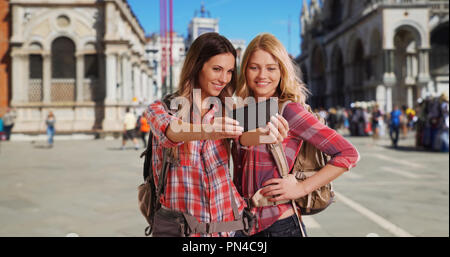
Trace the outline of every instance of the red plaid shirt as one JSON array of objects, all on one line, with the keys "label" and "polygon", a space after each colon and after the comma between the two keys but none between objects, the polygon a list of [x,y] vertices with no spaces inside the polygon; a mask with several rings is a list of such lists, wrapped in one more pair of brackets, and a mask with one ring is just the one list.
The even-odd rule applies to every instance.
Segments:
[{"label": "red plaid shirt", "polygon": [[[322,124],[299,103],[288,103],[283,112],[283,117],[289,122],[289,128],[288,137],[284,139],[283,146],[290,169],[291,171],[296,157],[304,140],[309,142],[325,153],[332,157],[328,163],[339,167],[343,167],[347,169],[353,168],[359,160],[359,154],[353,145],[335,131]],[[236,185],[244,198],[250,198],[261,188],[263,183],[272,178],[280,178],[275,162],[270,152],[267,149],[265,144],[246,148],[238,146],[239,154],[237,158],[235,166],[234,179]],[[274,206],[253,208],[252,211],[258,218],[258,229],[254,229],[253,234],[261,231],[271,226],[287,210],[291,208],[291,203]]]},{"label": "red plaid shirt", "polygon": [[[161,101],[156,101],[149,106],[145,114],[154,135],[152,153],[154,178],[157,185],[158,177],[157,171],[161,170],[162,160],[162,148],[178,147],[179,165],[171,165],[167,177],[167,182],[165,192],[161,199],[161,204],[170,209],[190,214],[197,218],[199,222],[203,223],[233,221],[234,217],[231,204],[231,192],[233,193],[240,214],[242,214],[245,203],[233,184],[229,168],[229,159],[227,151],[221,140],[206,140],[176,143],[167,138],[165,134],[167,128],[171,121],[177,118],[168,114],[164,108]],[[218,109],[214,106],[203,118],[204,122],[210,122],[214,117],[214,113]],[[214,233],[210,235],[202,234],[194,234],[190,236],[231,236],[235,233]],[[200,123],[201,117],[193,115],[193,123]]]}]

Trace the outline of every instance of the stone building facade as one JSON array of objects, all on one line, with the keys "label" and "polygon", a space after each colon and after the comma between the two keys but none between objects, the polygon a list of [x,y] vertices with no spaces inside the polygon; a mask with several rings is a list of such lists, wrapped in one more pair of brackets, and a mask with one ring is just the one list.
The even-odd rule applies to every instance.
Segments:
[{"label": "stone building facade", "polygon": [[55,129],[59,132],[122,131],[122,117],[127,106],[134,106],[138,104],[138,99],[149,97],[152,93],[150,78],[152,76],[151,69],[145,54],[145,33],[126,0],[49,0],[45,1],[29,0],[11,0],[10,5],[12,24],[12,32],[10,41],[11,57],[11,85],[12,91],[11,104],[17,111],[17,118],[14,132],[42,132],[45,128],[45,118],[50,110],[54,112],[57,120]]},{"label": "stone building facade", "polygon": [[310,101],[315,107],[348,106],[355,101],[377,101],[384,111],[390,111],[395,104],[413,107],[417,98],[448,92],[449,59],[448,54],[449,47],[448,34],[449,1],[443,0],[369,0],[365,1],[339,0],[323,0],[321,6],[317,0],[311,0],[309,7],[304,0],[300,19],[301,33],[301,55],[295,59],[303,72],[303,78],[308,85],[312,94]]},{"label": "stone building facade", "polygon": [[148,37],[146,47],[146,51],[148,55],[148,59],[153,70],[153,74],[154,74],[152,83],[153,93],[151,101],[162,98],[162,96],[174,91],[178,88],[179,76],[180,75],[186,52],[185,39],[183,36],[173,32],[172,43],[172,67],[170,72],[170,62],[169,55],[170,48],[169,43],[166,44],[169,51],[167,52],[166,57],[167,69],[165,78],[165,83],[163,83],[162,67],[163,51],[163,47],[162,40],[170,40],[168,39],[163,39],[159,34],[155,33]]}]

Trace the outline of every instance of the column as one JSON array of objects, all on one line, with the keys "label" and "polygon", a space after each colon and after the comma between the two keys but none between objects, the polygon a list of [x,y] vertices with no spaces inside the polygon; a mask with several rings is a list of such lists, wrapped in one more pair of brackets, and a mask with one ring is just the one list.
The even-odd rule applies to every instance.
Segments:
[{"label": "column", "polygon": [[123,100],[123,89],[124,85],[123,70],[123,63],[122,61],[123,55],[119,55],[118,57],[117,55],[117,73],[116,71],[117,77],[116,98],[116,99],[119,103],[120,102]]},{"label": "column", "polygon": [[24,91],[23,82],[23,61],[24,57],[21,53],[17,53],[17,50],[13,50],[11,54],[12,76],[11,75],[12,83],[12,96],[11,103],[14,104],[19,103],[24,101],[24,95],[26,92]]},{"label": "column", "polygon": [[107,53],[106,58],[106,94],[105,103],[115,103],[116,97],[116,87],[117,83],[116,76],[117,69],[116,65],[117,59],[115,53]]},{"label": "column", "polygon": [[129,71],[129,62],[128,57],[125,53],[122,57],[121,61],[122,63],[122,93],[122,101],[124,102],[129,101],[129,99],[128,88],[130,87],[129,80],[128,69]]},{"label": "column", "polygon": [[383,80],[385,84],[394,85],[396,82],[396,80],[394,72],[394,50],[390,49],[388,49],[384,51],[384,69]]},{"label": "column", "polygon": [[11,43],[15,43],[23,41],[23,34],[22,29],[23,23],[24,11],[23,7],[17,5],[13,5],[12,8],[12,32]]},{"label": "column", "polygon": [[141,77],[142,77],[141,82],[142,94],[142,98],[143,102],[149,101],[147,100],[149,99],[148,92],[147,75],[145,71],[146,70],[142,70]]},{"label": "column", "polygon": [[419,79],[418,79],[420,84],[426,84],[430,80],[429,71],[429,50],[427,49],[420,49],[419,52]]},{"label": "column", "polygon": [[22,74],[22,86],[23,90],[22,101],[25,102],[29,102],[29,95],[30,71],[30,67],[29,54],[25,54],[27,55],[22,55],[22,70],[21,68]]},{"label": "column", "polygon": [[392,88],[391,86],[387,86],[386,89],[386,112],[391,112],[392,110]]},{"label": "column", "polygon": [[113,2],[106,2],[105,15],[105,40],[110,40],[114,39],[114,29],[113,27],[118,21],[115,20],[115,7]]},{"label": "column", "polygon": [[128,58],[127,60],[126,71],[126,77],[127,85],[125,88],[126,96],[125,101],[127,104],[131,103],[131,102],[133,95],[133,79],[132,81],[133,75],[133,69],[131,61],[132,60]]},{"label": "column", "polygon": [[407,89],[407,93],[406,100],[407,106],[411,108],[414,107],[413,92],[413,86],[408,86]]},{"label": "column", "polygon": [[375,96],[375,100],[379,105],[383,112],[386,112],[386,87],[383,85],[378,85],[376,88]]},{"label": "column", "polygon": [[46,103],[50,103],[51,101],[51,80],[52,76],[51,71],[52,73],[51,66],[51,55],[48,53],[44,53],[43,56],[43,102]]},{"label": "column", "polygon": [[413,76],[413,55],[411,54],[407,54],[406,57],[406,71],[405,84],[407,85],[411,85],[415,83],[415,80]]},{"label": "column", "polygon": [[102,49],[97,53],[98,59],[98,65],[99,75],[97,87],[92,90],[92,94],[93,94],[92,98],[95,102],[102,101],[103,101],[105,97],[106,83],[106,71],[105,73],[106,68],[106,64],[105,55],[103,51],[103,49]]},{"label": "column", "polygon": [[139,88],[140,84],[139,82],[140,78],[139,73],[139,69],[137,64],[136,64],[134,65],[133,66],[133,86],[132,97],[135,98],[135,97],[138,98],[139,96]]},{"label": "column", "polygon": [[84,101],[84,69],[85,71],[84,64],[84,55],[82,54],[77,54],[76,57],[76,102],[80,103]]}]

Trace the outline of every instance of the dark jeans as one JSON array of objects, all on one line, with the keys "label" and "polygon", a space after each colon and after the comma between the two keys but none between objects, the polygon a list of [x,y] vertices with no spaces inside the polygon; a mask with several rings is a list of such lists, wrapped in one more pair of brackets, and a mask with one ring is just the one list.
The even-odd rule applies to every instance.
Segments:
[{"label": "dark jeans", "polygon": [[394,147],[397,147],[398,143],[399,133],[400,128],[399,126],[391,125],[390,128],[390,137]]},{"label": "dark jeans", "polygon": [[12,125],[4,126],[4,130],[6,135],[6,140],[9,141],[10,139],[11,131],[14,125],[13,123]]},{"label": "dark jeans", "polygon": [[[268,228],[258,233],[251,236],[252,237],[302,237],[301,233],[298,219],[296,215],[291,216],[277,221]],[[237,231],[234,237],[246,237],[241,231]],[[307,237],[305,225],[302,222],[302,227]]]},{"label": "dark jeans", "polygon": [[140,135],[140,136],[143,142],[145,149],[147,146],[147,134],[149,133],[145,132],[142,132],[141,130]]}]

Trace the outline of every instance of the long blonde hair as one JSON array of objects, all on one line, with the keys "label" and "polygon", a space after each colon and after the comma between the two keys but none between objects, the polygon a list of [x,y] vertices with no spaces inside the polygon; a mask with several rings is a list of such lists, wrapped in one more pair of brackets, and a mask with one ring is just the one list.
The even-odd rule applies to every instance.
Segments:
[{"label": "long blonde hair", "polygon": [[279,65],[281,76],[280,84],[277,89],[279,99],[279,103],[283,103],[288,100],[304,104],[309,93],[305,85],[299,76],[300,70],[297,65],[295,65],[282,44],[276,37],[268,33],[262,33],[255,37],[250,43],[246,49],[243,58],[236,91],[236,96],[240,97],[244,99],[250,96],[254,96],[252,90],[247,86],[246,69],[247,69],[249,60],[254,52],[259,49],[267,52],[272,55]]}]

